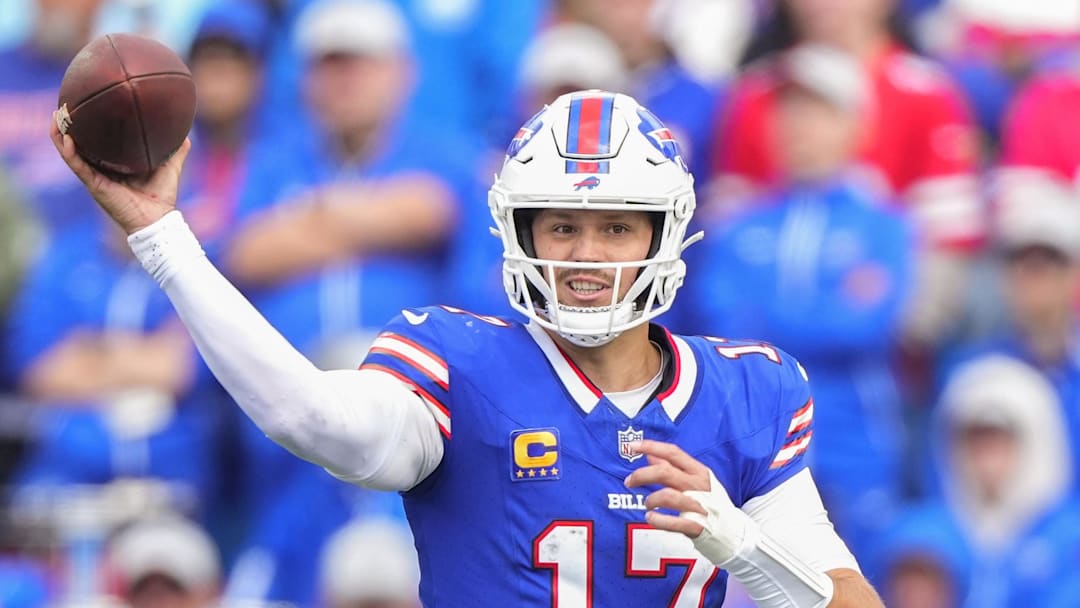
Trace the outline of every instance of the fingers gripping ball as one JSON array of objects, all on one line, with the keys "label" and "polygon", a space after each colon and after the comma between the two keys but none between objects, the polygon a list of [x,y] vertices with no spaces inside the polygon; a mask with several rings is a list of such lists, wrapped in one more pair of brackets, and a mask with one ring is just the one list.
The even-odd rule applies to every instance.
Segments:
[{"label": "fingers gripping ball", "polygon": [[139,175],[148,173],[166,161],[182,144],[192,125],[196,107],[195,87],[189,70],[180,57],[161,43],[139,35],[121,33],[102,36],[91,42],[78,53],[67,68],[61,84],[56,118],[60,132],[71,135],[81,156],[97,168],[124,175]]}]

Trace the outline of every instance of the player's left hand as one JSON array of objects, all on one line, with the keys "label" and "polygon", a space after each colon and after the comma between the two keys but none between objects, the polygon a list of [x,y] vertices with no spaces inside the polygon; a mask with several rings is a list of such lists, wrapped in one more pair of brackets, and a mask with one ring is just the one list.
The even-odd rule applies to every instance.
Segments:
[{"label": "player's left hand", "polygon": [[[646,521],[654,528],[682,533],[691,538],[696,548],[714,564],[721,566],[754,544],[756,525],[750,517],[733,504],[726,490],[709,468],[674,444],[647,440],[643,440],[629,446],[635,451],[646,455],[649,464],[631,473],[624,482],[628,488],[652,485],[664,486],[646,497]],[[678,512],[678,516],[659,512],[655,509],[666,509]]]},{"label": "player's left hand", "polygon": [[625,485],[629,488],[654,485],[659,485],[664,487],[652,493],[646,499],[645,504],[648,509],[645,516],[648,523],[656,528],[683,533],[692,538],[700,535],[703,529],[699,523],[681,516],[673,516],[656,511],[656,509],[667,509],[676,512],[706,514],[705,510],[698,501],[685,494],[686,491],[709,491],[711,472],[705,465],[674,444],[650,440],[642,440],[630,445],[631,449],[646,456],[648,465],[633,472],[625,479]]}]

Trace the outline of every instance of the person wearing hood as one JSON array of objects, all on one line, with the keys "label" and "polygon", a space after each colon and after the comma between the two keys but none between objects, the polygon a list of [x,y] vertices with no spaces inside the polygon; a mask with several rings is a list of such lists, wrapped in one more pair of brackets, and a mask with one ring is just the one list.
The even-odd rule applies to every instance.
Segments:
[{"label": "person wearing hood", "polygon": [[1080,554],[1080,510],[1069,492],[1074,475],[1060,403],[1052,385],[1038,371],[1018,360],[1002,355],[989,355],[971,361],[958,368],[944,388],[935,422],[935,458],[939,467],[941,492],[928,503],[908,513],[927,530],[935,530],[938,538],[959,538],[971,564],[962,605],[967,608],[1077,605],[1080,595],[1065,591],[1075,570],[1076,555]]},{"label": "person wearing hood", "polygon": [[[985,291],[978,295],[986,320],[993,324],[985,337],[972,344],[962,344],[941,359],[937,375],[946,381],[961,363],[989,353],[998,353],[1019,359],[1040,372],[1055,388],[1069,435],[1075,437],[1080,433],[1080,310],[1077,306],[1077,296],[1080,292],[1080,194],[1067,182],[1053,176],[1030,174],[1022,178],[1015,177],[1003,185],[995,201],[994,226],[993,287],[1000,290],[1000,297],[986,297]],[[1080,466],[1080,442],[1070,444],[1073,468]]]}]

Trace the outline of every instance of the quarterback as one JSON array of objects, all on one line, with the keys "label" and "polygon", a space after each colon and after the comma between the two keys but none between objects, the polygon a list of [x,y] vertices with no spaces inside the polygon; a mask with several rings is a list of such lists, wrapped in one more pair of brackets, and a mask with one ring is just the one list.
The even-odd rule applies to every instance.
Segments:
[{"label": "quarterback", "polygon": [[681,252],[700,236],[686,234],[695,205],[693,183],[672,136],[652,114],[625,95],[585,90],[562,96],[529,120],[516,134],[488,197],[496,232],[504,245],[504,284],[511,304],[528,322],[476,315],[450,306],[405,309],[385,327],[356,369],[321,371],[290,346],[209,262],[175,206],[177,180],[190,143],[145,180],[118,182],[94,171],[77,156],[72,140],[52,129],[55,147],[101,206],[126,231],[133,253],[169,296],[211,369],[241,407],[269,437],[346,482],[402,493],[422,565],[421,599],[427,607],[516,606],[571,608],[610,606],[720,606],[729,574],[737,578],[761,607],[870,607],[882,605],[828,520],[804,459],[813,434],[813,404],[804,371],[792,357],[769,344],[673,335],[650,321],[670,307],[686,273]]}]

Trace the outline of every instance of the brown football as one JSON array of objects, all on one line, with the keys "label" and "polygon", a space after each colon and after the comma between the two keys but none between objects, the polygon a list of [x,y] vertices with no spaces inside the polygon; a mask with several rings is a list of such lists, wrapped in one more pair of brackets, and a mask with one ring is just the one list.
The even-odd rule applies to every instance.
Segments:
[{"label": "brown football", "polygon": [[182,144],[192,125],[196,107],[195,87],[188,67],[171,49],[152,39],[134,34],[116,33],[97,38],[81,50],[70,63],[63,78],[59,93],[57,121],[61,131],[72,136],[79,154],[97,168],[124,175],[146,174],[167,160]]}]

